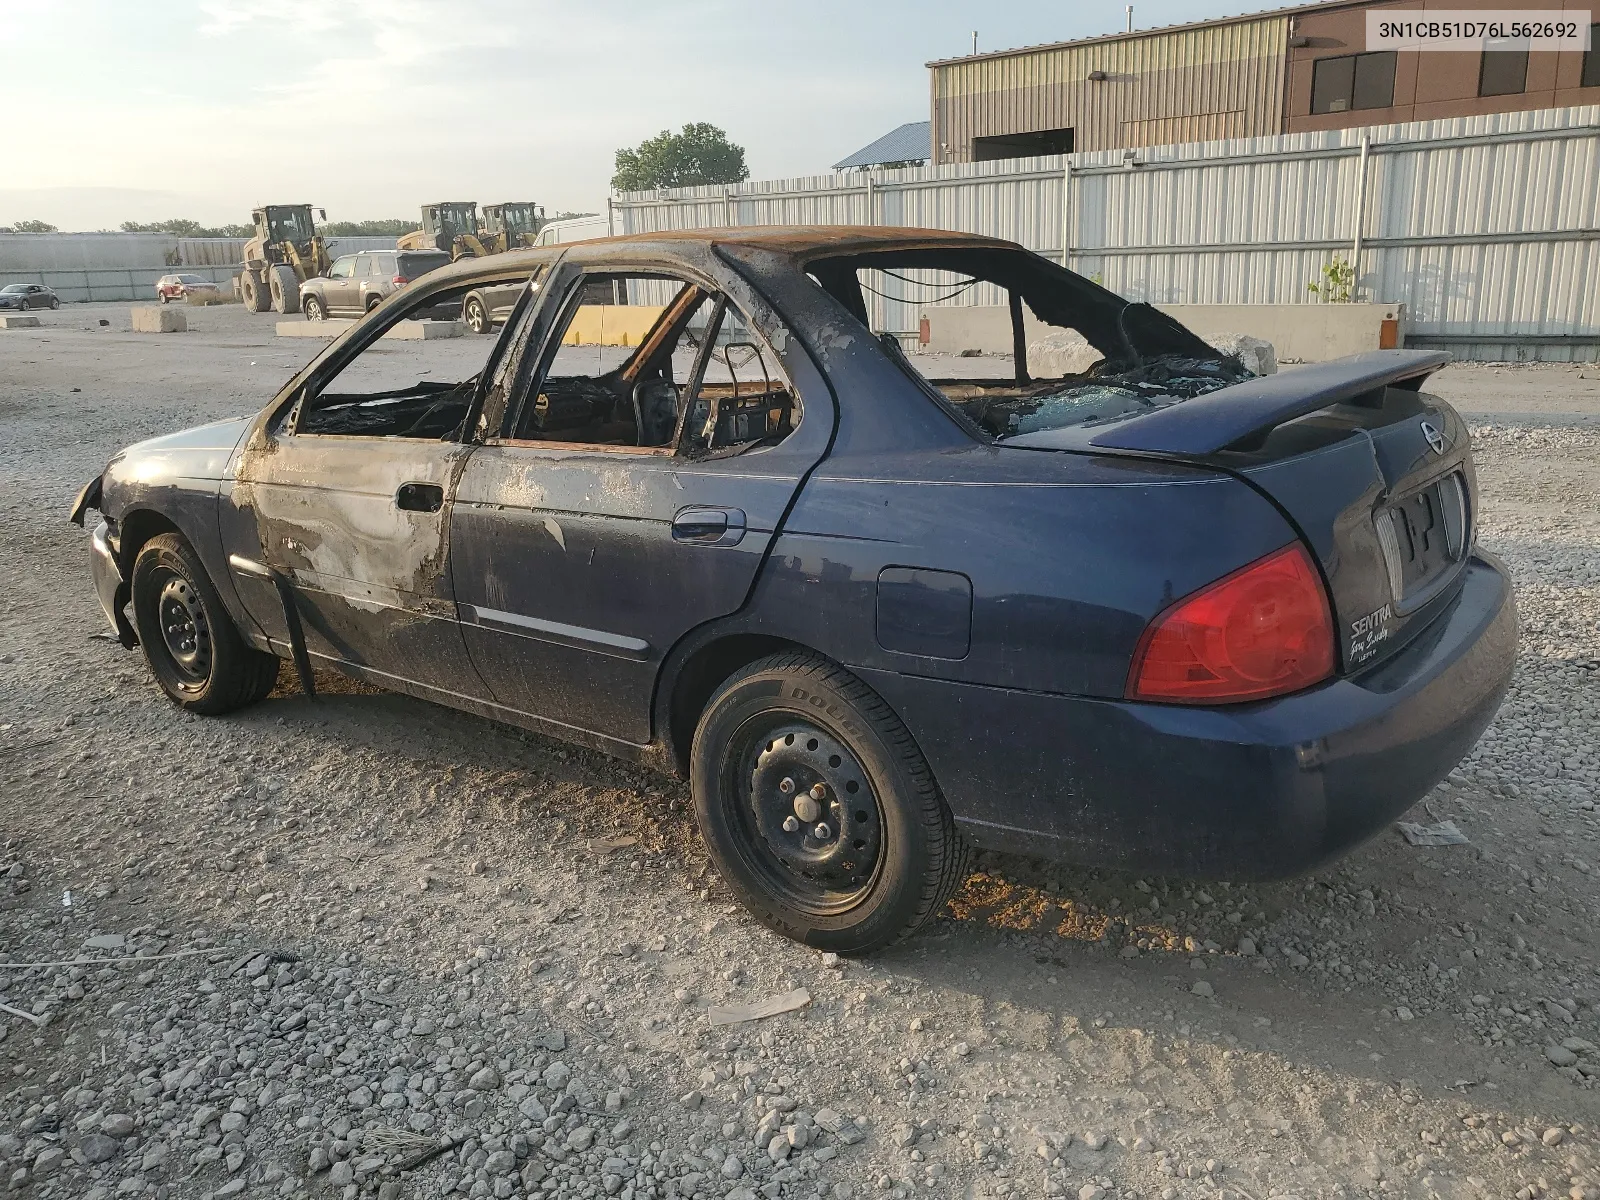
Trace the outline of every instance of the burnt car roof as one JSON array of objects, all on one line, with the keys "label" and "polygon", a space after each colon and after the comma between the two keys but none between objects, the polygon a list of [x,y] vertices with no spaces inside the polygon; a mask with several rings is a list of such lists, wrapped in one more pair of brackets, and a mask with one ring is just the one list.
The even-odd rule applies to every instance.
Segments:
[{"label": "burnt car roof", "polygon": [[592,241],[643,244],[671,241],[750,246],[805,259],[834,254],[849,254],[885,249],[935,247],[980,247],[1020,249],[1016,243],[981,235],[928,228],[839,225],[733,227],[639,233]]},{"label": "burnt car roof", "polygon": [[819,258],[899,249],[944,248],[1024,250],[1018,243],[980,235],[944,230],[909,227],[830,225],[724,227],[632,233],[506,252],[485,258],[463,259],[434,275],[434,279],[473,279],[488,275],[513,274],[546,262],[573,248],[657,249],[674,244],[688,246],[739,246],[769,251],[803,262]]}]

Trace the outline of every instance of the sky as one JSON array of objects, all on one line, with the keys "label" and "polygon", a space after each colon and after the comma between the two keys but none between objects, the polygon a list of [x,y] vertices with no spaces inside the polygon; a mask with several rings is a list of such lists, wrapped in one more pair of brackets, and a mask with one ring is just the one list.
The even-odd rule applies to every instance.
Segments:
[{"label": "sky", "polygon": [[[561,0],[15,0],[0,4],[0,72],[10,97],[0,135],[0,225],[37,218],[69,230],[116,228],[122,221],[188,217],[206,224],[248,223],[250,208],[265,203],[312,203],[334,220],[416,216],[421,204],[447,199],[534,200],[554,212],[603,210],[616,149],[695,120],[719,125],[744,149],[755,180],[826,173],[829,165],[903,122],[928,119],[928,60],[968,54],[974,28],[982,51],[1116,32],[1126,21],[1123,3],[1021,0],[996,5],[932,0],[680,0],[671,4]],[[1144,28],[1277,6],[1243,0],[1146,0],[1135,8],[1135,27]]]}]

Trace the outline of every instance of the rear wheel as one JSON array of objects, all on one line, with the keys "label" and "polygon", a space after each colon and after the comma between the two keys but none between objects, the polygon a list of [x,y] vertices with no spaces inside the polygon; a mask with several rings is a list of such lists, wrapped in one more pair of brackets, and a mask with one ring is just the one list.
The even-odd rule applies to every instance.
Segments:
[{"label": "rear wheel", "polygon": [[492,320],[486,307],[481,298],[477,296],[469,296],[464,307],[464,319],[469,329],[478,334],[488,334],[492,332]]},{"label": "rear wheel", "polygon": [[241,276],[241,297],[245,306],[248,311],[259,313],[267,311],[270,306],[269,291],[262,275],[247,269]]},{"label": "rear wheel", "polygon": [[885,703],[851,673],[809,654],[791,653],[764,659],[738,673],[718,690],[700,719],[691,754],[691,782],[697,818],[712,859],[740,901],[762,922],[785,936],[815,947],[846,954],[867,954],[908,936],[941,911],[966,874],[967,850],[938,791],[930,770],[907,730]]},{"label": "rear wheel", "polygon": [[369,313],[376,309],[382,301],[382,297],[378,295],[370,295],[366,298],[364,308],[365,312]]},{"label": "rear wheel", "polygon": [[279,658],[252,648],[238,632],[192,547],[180,534],[172,533],[154,537],[141,548],[132,572],[131,596],[135,628],[149,667],[164,692],[179,706],[202,715],[219,715],[260,701],[272,690],[277,677]]},{"label": "rear wheel", "polygon": [[160,294],[160,302],[164,305],[169,304],[171,297],[164,292]]},{"label": "rear wheel", "polygon": [[316,294],[312,293],[305,296],[302,302],[303,313],[308,321],[323,321],[328,317],[322,301]]},{"label": "rear wheel", "polygon": [[299,281],[293,268],[283,264],[276,264],[270,270],[270,291],[272,307],[278,313],[287,315],[296,313],[300,311]]}]

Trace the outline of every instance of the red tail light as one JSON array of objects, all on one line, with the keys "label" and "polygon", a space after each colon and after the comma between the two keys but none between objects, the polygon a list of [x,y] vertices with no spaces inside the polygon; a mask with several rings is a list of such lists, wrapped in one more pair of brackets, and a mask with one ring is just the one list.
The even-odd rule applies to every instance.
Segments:
[{"label": "red tail light", "polygon": [[1333,672],[1335,655],[1333,622],[1321,579],[1306,550],[1298,543],[1266,556],[1174,604],[1156,617],[1143,634],[1134,658],[1126,692],[1128,698],[1183,703],[1239,702],[1289,693],[1317,683]]},{"label": "red tail light", "polygon": [[402,275],[396,275],[391,282],[397,285],[405,285],[409,283],[409,279]]}]

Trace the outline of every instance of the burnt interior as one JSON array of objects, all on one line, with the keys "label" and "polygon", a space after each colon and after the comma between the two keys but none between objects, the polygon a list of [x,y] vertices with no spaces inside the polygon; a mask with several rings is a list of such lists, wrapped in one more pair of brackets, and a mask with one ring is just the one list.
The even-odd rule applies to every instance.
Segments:
[{"label": "burnt interior", "polygon": [[309,434],[447,439],[457,434],[471,406],[478,379],[478,375],[456,383],[421,380],[406,388],[388,392],[351,395],[321,392],[299,415],[296,431]]},{"label": "burnt interior", "polygon": [[[1011,378],[988,376],[925,377],[903,352],[896,337],[882,334],[883,346],[910,375],[927,383],[955,413],[988,436],[999,439],[1040,430],[1113,421],[1170,405],[1253,377],[1238,359],[1222,354],[1165,313],[1147,304],[1126,301],[1091,281],[1027,251],[983,246],[879,251],[811,259],[805,266],[817,283],[869,327],[867,293],[907,303],[935,305],[965,297],[984,284],[999,289],[1009,310],[1012,348]],[[1044,326],[1078,333],[1102,357],[1084,371],[1037,379],[1029,362],[1026,312]],[[879,289],[888,285],[897,290],[892,296]]]},{"label": "burnt interior", "polygon": [[[522,403],[510,407],[505,434],[516,439],[581,444],[671,449],[699,457],[731,454],[780,441],[791,431],[799,411],[794,394],[773,356],[720,294],[680,280],[632,273],[588,275],[564,302],[560,322],[540,361],[523,370]],[[340,392],[336,374],[328,389],[304,397],[293,417],[296,431],[307,434],[438,439],[458,438],[473,409],[482,370],[457,382],[422,379],[382,391]],[[657,320],[617,367],[597,374],[559,374],[558,352],[571,322],[585,305],[627,305],[641,283],[652,284],[669,298]],[[427,309],[458,308],[466,288],[431,299]]]},{"label": "burnt interior", "polygon": [[[738,332],[739,320],[722,296],[706,289],[663,277],[661,282],[677,289],[635,351],[615,368],[598,375],[555,374],[559,338],[547,348],[536,388],[530,389],[512,428],[514,438],[604,445],[673,448],[696,457],[735,453],[780,441],[792,430],[797,408],[793,394],[769,352],[746,333]],[[644,277],[633,274],[589,276],[568,303],[567,321],[582,305],[615,303],[626,298],[629,284],[638,285]]]}]

